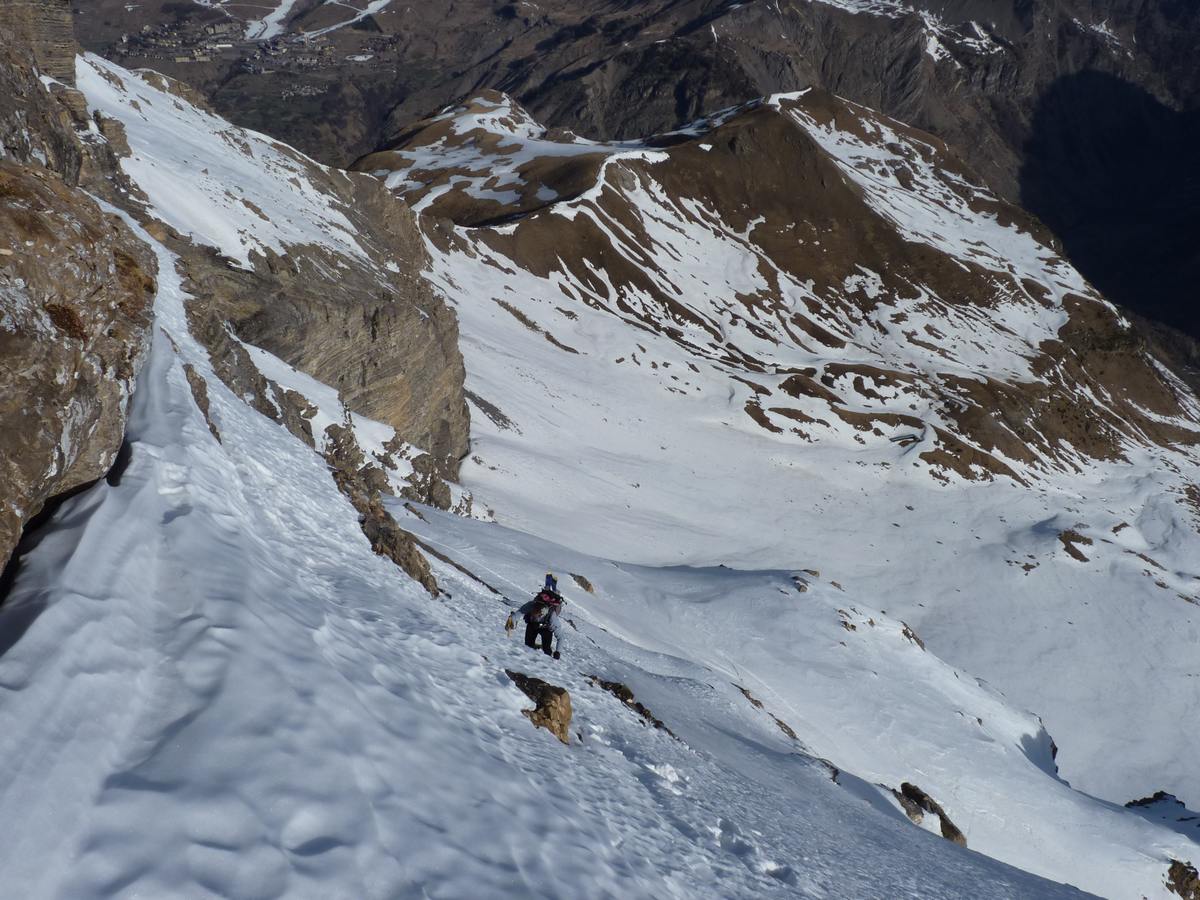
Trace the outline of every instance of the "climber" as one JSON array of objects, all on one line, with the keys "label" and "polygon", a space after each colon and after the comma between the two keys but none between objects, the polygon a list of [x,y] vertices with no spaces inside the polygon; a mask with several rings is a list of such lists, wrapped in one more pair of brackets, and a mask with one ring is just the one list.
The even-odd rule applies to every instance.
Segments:
[{"label": "climber", "polygon": [[[541,636],[541,650],[559,660],[562,647],[562,638],[561,609],[565,602],[557,590],[557,582],[553,574],[547,573],[544,586],[534,597],[519,608],[516,613],[521,615],[526,623],[525,640],[526,646],[537,650],[537,638]],[[505,624],[506,633],[511,634],[515,627],[513,615],[511,612]],[[557,647],[552,650],[551,644],[552,638],[557,640]]]}]

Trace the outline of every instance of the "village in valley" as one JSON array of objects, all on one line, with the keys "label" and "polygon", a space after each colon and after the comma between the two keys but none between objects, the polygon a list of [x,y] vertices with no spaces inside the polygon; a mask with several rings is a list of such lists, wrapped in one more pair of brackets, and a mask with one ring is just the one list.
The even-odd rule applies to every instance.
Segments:
[{"label": "village in valley", "polygon": [[338,41],[340,33],[279,35],[265,40],[247,39],[245,23],[231,19],[214,23],[203,23],[193,20],[143,26],[140,32],[122,35],[113,52],[114,56],[141,61],[161,61],[183,65],[213,63],[235,64],[244,71],[261,74],[282,70],[312,70],[330,69],[348,63],[366,63],[396,46],[399,40],[397,36],[376,33],[367,38],[358,31],[353,42]]}]

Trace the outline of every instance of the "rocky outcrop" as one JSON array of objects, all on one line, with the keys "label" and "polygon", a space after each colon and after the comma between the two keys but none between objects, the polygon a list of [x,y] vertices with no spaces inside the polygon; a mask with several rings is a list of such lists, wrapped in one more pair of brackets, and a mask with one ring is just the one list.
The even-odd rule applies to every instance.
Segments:
[{"label": "rocky outcrop", "polygon": [[[765,705],[746,688],[735,683],[733,686],[750,702],[752,706],[767,713],[782,733],[792,740],[799,741],[798,737],[795,731],[788,724],[765,708]],[[843,622],[843,626],[851,623]],[[850,629],[853,630],[854,626],[850,625]]]},{"label": "rocky outcrop", "polygon": [[521,711],[536,726],[547,729],[564,744],[569,744],[569,728],[572,716],[571,700],[567,690],[522,673],[505,669],[507,675],[535,704],[535,708]]},{"label": "rocky outcrop", "polygon": [[128,403],[148,344],[156,268],[154,259],[118,217],[104,212],[92,198],[75,187],[80,177],[108,163],[79,137],[88,124],[78,93],[58,85],[46,86],[37,77],[34,66],[63,81],[71,74],[63,55],[73,62],[74,48],[69,39],[70,16],[65,4],[28,2],[6,4],[0,14],[0,264],[0,564],[8,560],[25,524],[52,498],[101,477],[112,464],[122,443]]},{"label": "rocky outcrop", "polygon": [[589,676],[590,682],[611,694],[639,716],[644,723],[664,731],[673,738],[677,736],[645,706],[637,700],[632,690],[625,684],[602,679],[598,676]]},{"label": "rocky outcrop", "polygon": [[435,597],[439,594],[438,584],[414,537],[401,528],[379,500],[379,493],[386,488],[386,481],[378,467],[366,464],[364,455],[358,446],[352,430],[344,426],[332,425],[327,428],[328,441],[325,456],[340,490],[358,510],[361,527],[374,552],[391,560]]},{"label": "rocky outcrop", "polygon": [[926,813],[938,816],[941,835],[946,839],[963,847],[967,846],[966,838],[959,828],[952,822],[941,806],[922,790],[911,783],[904,782],[899,789],[892,792],[905,812],[914,823],[921,824]]},{"label": "rocky outcrop", "polygon": [[6,0],[0,7],[0,32],[9,34],[15,42],[29,47],[38,71],[67,85],[74,85],[74,68],[77,49],[73,29],[73,21],[70,0]]},{"label": "rocky outcrop", "polygon": [[1200,873],[1194,865],[1177,860],[1172,860],[1167,875],[1166,886],[1168,891],[1176,894],[1185,900],[1200,900]]},{"label": "rocky outcrop", "polygon": [[127,406],[147,344],[155,271],[154,261],[119,220],[102,212],[95,202],[43,169],[0,163],[0,482],[4,486],[0,506],[0,559],[7,559],[24,525],[50,498],[101,477],[111,465],[122,442]]},{"label": "rocky outcrop", "polygon": [[262,348],[337,390],[349,410],[394,427],[402,439],[428,453],[419,501],[449,504],[440,481],[456,479],[459,461],[468,450],[469,418],[463,391],[464,372],[455,317],[419,275],[427,257],[410,212],[367,177],[326,179],[331,192],[355,212],[357,233],[370,237],[373,253],[405,262],[398,271],[334,255],[322,247],[295,246],[285,255],[256,256],[253,270],[235,268],[209,250],[181,240],[170,243],[184,263],[193,319],[209,318],[210,324],[196,329],[220,344],[225,322],[238,338]]}]

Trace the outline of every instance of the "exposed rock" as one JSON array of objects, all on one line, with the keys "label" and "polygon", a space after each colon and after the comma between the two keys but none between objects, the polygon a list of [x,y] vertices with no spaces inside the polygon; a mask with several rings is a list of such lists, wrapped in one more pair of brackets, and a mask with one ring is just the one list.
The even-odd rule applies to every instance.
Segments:
[{"label": "exposed rock", "polygon": [[[770,716],[780,730],[788,737],[793,740],[798,741],[798,737],[795,731],[785,722],[766,709],[763,703],[757,698],[746,688],[737,684],[733,684],[755,708],[762,710]],[[849,626],[848,630],[853,630],[853,626]]]},{"label": "exposed rock", "polygon": [[941,833],[943,837],[963,847],[967,846],[965,835],[953,823],[940,805],[921,789],[905,781],[898,790],[893,790],[894,795],[911,820],[919,825],[922,821],[925,813],[938,815]]},{"label": "exposed rock", "polygon": [[1169,891],[1178,895],[1185,900],[1200,900],[1200,873],[1194,865],[1177,860],[1172,860],[1167,875],[1166,887]]},{"label": "exposed rock", "polygon": [[923,641],[907,624],[902,622],[902,635],[907,639],[918,646],[920,649],[925,650],[925,645]]},{"label": "exposed rock", "polygon": [[1059,540],[1068,554],[1073,558],[1082,562],[1088,562],[1089,558],[1078,547],[1093,545],[1093,540],[1079,533],[1073,529],[1066,529],[1059,534]]},{"label": "exposed rock", "polygon": [[327,443],[325,457],[331,468],[335,482],[359,513],[362,530],[376,553],[390,559],[435,597],[440,593],[437,582],[414,537],[400,526],[379,500],[381,472],[377,466],[367,464],[351,429],[341,425],[330,425],[326,430]]},{"label": "exposed rock", "polygon": [[221,443],[221,435],[211,416],[207,385],[203,377],[196,371],[195,367],[189,363],[184,365],[185,374],[187,379],[194,399],[205,420],[210,432],[217,441]]},{"label": "exposed rock", "polygon": [[441,477],[434,457],[429,454],[421,454],[411,460],[413,471],[408,479],[409,485],[401,494],[404,498],[445,510],[450,508],[453,501],[449,485]]},{"label": "exposed rock", "polygon": [[111,466],[122,443],[127,407],[147,347],[156,269],[154,259],[118,218],[103,213],[94,201],[42,167],[0,162],[0,246],[14,251],[0,256],[0,482],[0,562],[8,559],[23,526],[51,498],[101,477]]},{"label": "exposed rock", "polygon": [[569,728],[572,716],[571,700],[567,690],[530,676],[510,670],[505,670],[507,675],[527,697],[535,703],[535,709],[522,711],[535,725],[546,729],[556,736],[563,744],[569,744]]},{"label": "exposed rock", "polygon": [[1183,805],[1178,799],[1164,791],[1158,790],[1153,795],[1129,801],[1124,804],[1127,808],[1150,807],[1163,802],[1174,803]]},{"label": "exposed rock", "polygon": [[0,31],[12,35],[11,39],[29,46],[39,71],[67,85],[73,85],[75,77],[74,69],[77,46],[75,41],[70,0],[6,0],[0,6]]},{"label": "exposed rock", "polygon": [[392,560],[411,577],[418,582],[433,596],[438,596],[439,588],[427,561],[422,555],[413,536],[399,527],[395,520],[378,501],[373,500],[360,510],[363,531],[375,552]]},{"label": "exposed rock", "polygon": [[72,184],[77,181],[85,151],[73,127],[78,124],[72,104],[58,99],[79,98],[78,92],[60,88],[52,92],[36,77],[34,56],[24,18],[13,15],[20,10],[29,11],[29,6],[0,6],[0,158],[24,164],[41,164]]},{"label": "exposed rock", "polygon": [[631,689],[625,685],[617,682],[607,681],[593,675],[588,677],[592,684],[596,685],[612,694],[624,704],[638,714],[644,722],[664,731],[674,738],[678,738],[665,724],[651,713],[649,709],[637,701]]},{"label": "exposed rock", "polygon": [[[185,85],[155,73],[122,73],[114,68],[86,62],[92,82],[102,78],[114,98],[96,116],[81,165],[82,173],[119,171],[113,160],[130,145],[120,122],[148,117],[153,131],[166,140],[172,123],[203,129],[206,122],[225,139],[213,154],[247,155],[250,171],[262,163],[255,153],[271,155],[281,163],[263,179],[224,186],[227,192],[240,186],[247,193],[234,197],[235,214],[214,200],[213,218],[240,214],[255,224],[242,229],[243,235],[260,226],[272,236],[264,242],[250,241],[245,258],[229,260],[211,243],[231,252],[219,226],[213,231],[202,224],[193,236],[179,233],[194,226],[171,216],[169,196],[163,214],[172,224],[156,221],[129,196],[136,189],[124,184],[89,184],[89,188],[133,213],[177,258],[188,300],[189,325],[211,353],[218,376],[262,413],[275,417],[276,391],[256,371],[238,340],[260,347],[332,388],[351,411],[393,427],[401,440],[429,455],[420,465],[413,498],[449,506],[449,491],[440,482],[454,480],[468,448],[469,414],[463,390],[464,372],[455,317],[422,274],[429,261],[411,211],[372,177],[329,170],[290,148],[240,133],[202,110],[187,109],[199,97]],[[275,216],[288,214],[266,201],[294,188],[328,211],[344,239],[324,241],[320,229],[296,228],[290,219],[273,223],[263,205]],[[143,132],[138,152],[153,152]]]},{"label": "exposed rock", "polygon": [[0,6],[0,417],[0,559],[7,560],[21,529],[49,500],[102,476],[115,459],[122,442],[128,402],[147,347],[156,269],[155,259],[119,218],[105,213],[78,185],[105,197],[128,189],[110,143],[94,133],[83,96],[72,88],[76,50],[69,4],[63,0],[8,0]]},{"label": "exposed rock", "polygon": [[[287,256],[255,256],[253,272],[233,267],[210,249],[174,239],[169,246],[180,255],[192,300],[188,312],[193,320],[209,319],[209,325],[197,329],[214,354],[233,360],[226,324],[242,340],[261,347],[336,390],[350,410],[394,427],[402,440],[426,451],[428,458],[414,463],[418,475],[410,498],[448,509],[451,495],[442,482],[456,480],[459,462],[468,450],[469,415],[463,390],[464,372],[455,317],[419,274],[428,259],[409,210],[364,176],[336,177],[313,166],[313,178],[351,211],[356,230],[377,260],[346,259],[320,247],[291,247]],[[223,379],[235,375],[235,366],[218,369]]]}]

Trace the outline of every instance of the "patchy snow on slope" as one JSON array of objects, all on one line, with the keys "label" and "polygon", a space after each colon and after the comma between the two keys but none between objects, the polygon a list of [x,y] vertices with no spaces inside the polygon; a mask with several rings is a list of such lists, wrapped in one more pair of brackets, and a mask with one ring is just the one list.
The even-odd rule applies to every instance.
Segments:
[{"label": "patchy snow on slope", "polygon": [[[324,0],[324,5],[335,5],[349,10],[352,14],[348,19],[329,26],[304,33],[308,37],[322,36],[342,28],[354,25],[382,11],[391,5],[392,0],[366,0],[361,9],[344,0]],[[358,0],[359,3],[365,0]]]},{"label": "patchy snow on slope", "polygon": [[[1083,479],[1051,479],[1037,491],[1005,481],[943,489],[910,465],[929,441],[858,448],[826,437],[813,445],[786,441],[747,427],[728,375],[680,352],[678,343],[565,297],[564,283],[501,269],[483,252],[471,262],[455,254],[435,262],[459,312],[470,391],[497,405],[507,420],[495,423],[477,408],[465,485],[515,527],[614,558],[657,564],[810,567],[846,587],[850,643],[874,614],[853,597],[909,620],[931,650],[986,678],[1016,702],[1039,712],[1061,747],[1058,760],[1068,781],[1088,792],[1123,802],[1167,784],[1186,799],[1200,783],[1184,722],[1195,708],[1195,648],[1200,636],[1197,596],[1200,543],[1173,491],[1174,477],[1143,452],[1124,466],[1095,467]],[[888,717],[866,714],[861,734],[842,723],[832,729],[826,706],[795,717],[773,709],[803,736],[818,754],[866,779],[898,784],[903,768],[874,768],[904,735],[927,732],[931,740],[907,757],[916,783],[943,804],[977,850],[1107,896],[1154,895],[1157,838],[1124,830],[1105,806],[1040,777],[1019,785],[982,783],[990,764],[955,756],[945,734],[903,721],[910,699],[895,702]],[[850,696],[835,700],[839,675],[830,675],[802,702],[794,686],[811,651],[797,646],[812,623],[786,628],[776,614],[746,610],[745,634],[705,606],[713,632],[729,633],[738,673],[755,672],[799,711],[807,703],[856,704]],[[492,300],[505,299],[579,353],[563,353]],[[656,615],[657,597],[634,601],[633,627],[613,632],[646,646],[634,629]],[[672,657],[696,658],[678,647],[681,613],[671,610],[663,620]],[[1070,557],[1060,536],[1085,523],[1085,563]],[[1025,809],[1043,807],[1036,825],[998,808],[1009,797]],[[944,762],[944,778],[935,775],[929,760]],[[623,584],[606,595],[615,601],[625,596]],[[1112,826],[1125,837],[1100,838]],[[781,659],[774,676],[760,670]],[[964,729],[975,720],[960,707]],[[479,548],[474,534],[459,546]],[[882,685],[896,681],[875,670]]]},{"label": "patchy snow on slope", "polygon": [[856,15],[872,15],[895,19],[915,17],[921,21],[925,35],[925,51],[936,63],[947,59],[958,68],[958,63],[948,49],[948,45],[958,47],[978,55],[986,55],[1001,52],[1004,48],[977,22],[972,20],[961,25],[951,25],[935,14],[913,3],[902,0],[809,0],[810,3],[817,3],[841,9]]},{"label": "patchy snow on slope", "polygon": [[525,192],[536,190],[537,199],[546,202],[542,186],[531,183],[529,169],[548,160],[558,161],[571,158],[593,158],[598,161],[617,156],[645,157],[649,152],[641,142],[597,142],[570,135],[552,135],[506,95],[489,90],[461,104],[448,107],[421,124],[423,133],[416,142],[402,148],[373,154],[369,159],[375,175],[384,179],[387,187],[403,196],[418,211],[429,208],[438,197],[452,189],[461,189],[476,200],[491,200],[502,206],[516,203]]},{"label": "patchy snow on slope", "polygon": [[395,428],[352,411],[345,404],[337,390],[320,382],[259,347],[239,341],[249,354],[258,371],[285,390],[295,391],[304,397],[314,408],[310,421],[317,452],[324,454],[330,445],[326,429],[332,425],[345,425],[353,431],[357,445],[368,458],[379,461],[391,487],[398,495],[409,486],[407,479],[413,472],[411,460],[424,451],[398,439]]},{"label": "patchy snow on slope", "polygon": [[[458,310],[470,392],[489,405],[473,409],[473,452],[463,467],[463,482],[509,526],[587,553],[647,565],[730,565],[740,569],[811,567],[914,626],[938,656],[989,681],[1020,706],[1037,711],[1059,743],[1062,775],[1080,790],[1120,804],[1163,788],[1195,808],[1200,776],[1186,723],[1200,707],[1196,647],[1200,641],[1200,538],[1192,505],[1200,470],[1193,450],[1123,444],[1124,459],[1102,461],[1062,447],[1068,466],[1047,469],[1000,457],[1026,480],[932,482],[920,455],[934,447],[934,428],[953,429],[948,399],[920,386],[853,374],[873,393],[841,409],[905,415],[904,423],[865,434],[827,413],[815,398],[776,399],[783,372],[847,364],[876,365],[936,381],[946,373],[1013,383],[1032,378],[1029,359],[1066,322],[1062,298],[1091,293],[1078,274],[1028,234],[971,205],[919,165],[909,189],[881,169],[885,161],[854,135],[833,133],[811,121],[796,121],[816,136],[878,212],[914,242],[936,247],[992,273],[1015,298],[991,308],[926,295],[898,300],[856,321],[757,254],[754,230],[729,227],[710,210],[656,189],[653,166],[635,172],[614,160],[595,189],[536,216],[591,221],[620,258],[673,302],[671,308],[586,256],[582,267],[554,266],[544,278],[519,268],[488,238],[520,227],[459,229],[450,246],[430,243],[433,277]],[[801,309],[848,346],[831,351],[786,328],[792,309]],[[757,311],[740,300],[760,290],[766,272],[778,280],[783,307]],[[761,428],[744,413],[764,386],[774,392],[761,411],[778,432]],[[860,268],[842,289],[878,293],[880,274]],[[1045,286],[1046,301],[1025,295],[1025,278]],[[917,343],[906,336],[929,326],[935,334]],[[892,314],[913,318],[900,329]],[[738,368],[745,357],[760,368]]]},{"label": "patchy snow on slope", "polygon": [[[370,548],[319,456],[230,393],[215,377],[203,349],[187,331],[183,288],[169,252],[140,232],[159,254],[160,274],[153,350],[134,399],[126,465],[61,507],[37,548],[29,552],[0,618],[6,640],[0,659],[0,810],[20,825],[0,845],[6,891],[20,897],[219,896],[232,898],[565,897],[754,897],[785,896],[1067,898],[1079,894],[959,848],[907,823],[879,791],[848,776],[849,790],[730,687],[719,643],[694,662],[672,654],[699,641],[698,623],[647,619],[635,642],[605,632],[594,622],[634,632],[636,606],[616,615],[571,599],[581,621],[559,664],[506,638],[500,626],[508,607],[476,580],[434,561],[447,593],[436,601]],[[688,599],[662,603],[667,594],[689,592],[712,598],[732,586],[747,600],[789,589],[779,575],[716,576],[640,575],[641,602],[687,613]],[[486,552],[465,555],[514,596],[539,577],[550,547],[491,529]],[[570,688],[575,714],[567,747],[521,716],[526,700],[503,673],[507,666]],[[686,743],[650,726],[582,673],[629,678]],[[1005,712],[988,693],[968,687],[998,733],[1036,729],[1027,715]],[[189,390],[184,363],[205,378],[222,443],[212,438]],[[891,622],[869,641],[894,660],[922,658]],[[461,522],[429,513],[439,542],[460,541]],[[868,697],[875,687],[849,668]],[[827,644],[830,621],[812,639]]]},{"label": "patchy snow on slope", "polygon": [[153,84],[154,76],[131,73],[90,53],[78,59],[76,76],[79,89],[87,96],[90,108],[123,123],[132,153],[121,161],[122,167],[150,200],[152,213],[179,231],[248,267],[253,253],[287,254],[289,247],[317,246],[358,259],[366,256],[351,223],[332,196],[313,182],[313,172],[329,172],[299,153],[257,133],[233,126]]},{"label": "patchy snow on slope", "polygon": [[[999,221],[996,214],[975,208],[981,204],[996,206],[999,201],[985,189],[944,168],[932,166],[933,148],[909,137],[903,137],[877,117],[858,116],[854,124],[862,133],[830,123],[819,123],[802,108],[774,96],[767,101],[786,112],[838,161],[844,173],[862,189],[879,215],[890,221],[907,240],[928,244],[952,257],[1008,275],[1018,286],[1026,279],[1051,287],[1059,304],[1063,295],[1095,296],[1084,279],[1070,264],[1028,232]],[[1067,318],[1061,311],[1048,321],[1037,323],[1038,334],[1029,336],[1031,344],[1054,337]],[[898,178],[897,155],[902,152],[907,179]],[[866,109],[846,102],[848,108],[861,113]],[[1029,311],[1022,309],[1018,315],[1026,318]]]},{"label": "patchy snow on slope", "polygon": [[246,23],[245,35],[248,40],[269,40],[282,34],[285,30],[287,20],[297,0],[278,0],[278,6],[262,18],[257,20],[251,20]]}]

